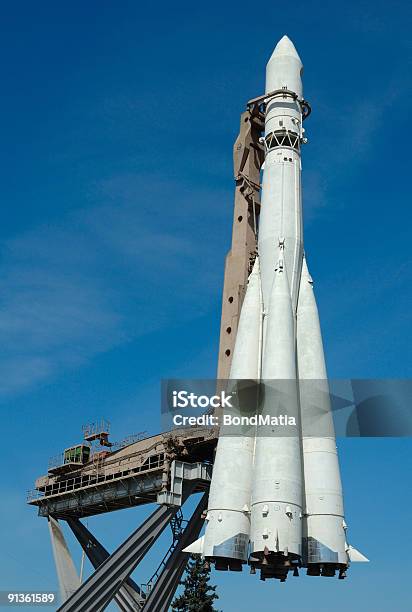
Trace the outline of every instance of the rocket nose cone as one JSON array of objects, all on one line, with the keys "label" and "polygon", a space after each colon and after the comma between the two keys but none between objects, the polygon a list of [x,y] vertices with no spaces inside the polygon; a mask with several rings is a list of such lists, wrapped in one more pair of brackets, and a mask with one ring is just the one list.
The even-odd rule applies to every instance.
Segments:
[{"label": "rocket nose cone", "polygon": [[301,76],[303,68],[302,62],[292,42],[287,36],[283,36],[276,46],[266,67],[266,92],[269,92],[285,88],[290,90],[297,94],[301,99],[303,92]]},{"label": "rocket nose cone", "polygon": [[275,58],[282,56],[286,56],[293,57],[297,59],[301,62],[300,58],[298,54],[294,45],[287,35],[284,35],[279,41],[276,46],[269,61]]}]

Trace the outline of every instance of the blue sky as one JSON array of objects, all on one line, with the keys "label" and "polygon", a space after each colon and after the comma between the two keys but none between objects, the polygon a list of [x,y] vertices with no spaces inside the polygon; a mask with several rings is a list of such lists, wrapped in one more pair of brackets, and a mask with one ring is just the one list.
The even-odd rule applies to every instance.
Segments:
[{"label": "blue sky", "polygon": [[[163,377],[210,377],[215,374],[224,258],[230,242],[233,192],[232,147],[245,101],[263,92],[265,65],[278,39],[286,32],[294,42],[304,63],[304,91],[314,110],[306,126],[309,142],[303,152],[305,243],[311,273],[315,280],[330,377],[410,377],[411,300],[409,106],[411,89],[410,34],[411,10],[407,2],[303,2],[257,5],[246,2],[171,3],[93,2],[3,4],[1,23],[2,93],[0,100],[2,131],[0,254],[0,396],[2,415],[3,480],[1,589],[54,588],[55,580],[46,526],[25,503],[25,491],[47,468],[48,458],[81,438],[81,425],[102,415],[111,420],[115,440],[138,431],[156,432],[159,425],[159,379]],[[318,611],[407,609],[410,562],[410,440],[343,440],[339,443],[350,541],[372,559],[368,566],[353,566],[348,582],[305,578],[280,585],[234,574],[215,574],[222,610],[239,612],[276,603]],[[111,549],[143,518],[143,510],[88,521]]]}]

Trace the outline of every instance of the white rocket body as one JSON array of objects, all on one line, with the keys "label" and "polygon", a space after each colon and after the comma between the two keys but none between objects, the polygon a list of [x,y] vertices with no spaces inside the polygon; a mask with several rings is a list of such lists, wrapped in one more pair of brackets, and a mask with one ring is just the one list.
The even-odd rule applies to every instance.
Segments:
[{"label": "white rocket body", "polygon": [[262,204],[259,224],[258,251],[260,256],[264,315],[264,336],[262,366],[264,395],[261,414],[275,416],[284,412],[297,420],[296,426],[280,432],[263,424],[257,431],[254,465],[254,479],[251,503],[251,557],[256,567],[260,568],[262,578],[273,577],[284,580],[293,562],[300,562],[302,555],[302,513],[303,499],[301,445],[299,432],[296,360],[296,309],[303,254],[300,142],[302,130],[302,111],[299,101],[302,97],[301,71],[302,64],[293,44],[285,36],[277,45],[268,63],[266,71],[266,93],[270,96],[266,102],[265,131],[265,157],[262,185]]},{"label": "white rocket body", "polygon": [[231,369],[231,379],[261,380],[258,414],[265,418],[285,416],[290,420],[281,427],[259,421],[255,435],[231,436],[222,427],[217,448],[210,493],[205,535],[187,548],[186,552],[199,553],[216,563],[216,569],[239,570],[248,557],[253,573],[260,568],[262,579],[277,578],[284,582],[290,570],[298,576],[298,567],[307,567],[309,575],[334,576],[337,569],[342,579],[350,561],[368,561],[362,554],[346,544],[342,489],[319,319],[312,284],[303,255],[300,145],[305,141],[303,128],[302,63],[291,41],[285,36],[278,43],[268,63],[266,72],[265,159],[263,169],[261,207],[258,238],[258,257],[251,275],[241,313]]},{"label": "white rocket body", "polygon": [[284,240],[284,255],[292,301],[292,308],[296,311],[300,274],[303,252],[300,138],[302,133],[302,111],[298,100],[282,92],[282,90],[293,91],[300,100],[302,96],[302,84],[301,79],[302,63],[293,45],[285,36],[277,45],[267,65],[266,72],[266,93],[277,92],[267,100],[265,123],[265,144],[266,152],[262,182],[261,211],[259,225],[258,250],[261,261],[262,290],[265,311],[269,310],[269,303],[275,268],[277,261],[279,240]]}]

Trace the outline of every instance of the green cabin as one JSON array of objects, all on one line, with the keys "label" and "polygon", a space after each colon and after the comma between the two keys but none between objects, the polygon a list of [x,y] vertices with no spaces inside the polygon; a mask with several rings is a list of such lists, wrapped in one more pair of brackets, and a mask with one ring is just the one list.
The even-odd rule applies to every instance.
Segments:
[{"label": "green cabin", "polygon": [[64,454],[64,464],[71,464],[73,463],[82,465],[88,462],[90,458],[90,446],[84,444],[80,444],[75,446],[65,449]]}]

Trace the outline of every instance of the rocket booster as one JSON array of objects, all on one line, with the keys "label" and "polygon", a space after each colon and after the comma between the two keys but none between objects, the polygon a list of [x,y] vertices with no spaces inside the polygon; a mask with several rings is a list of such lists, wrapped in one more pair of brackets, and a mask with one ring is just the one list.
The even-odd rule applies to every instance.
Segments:
[{"label": "rocket booster", "polygon": [[366,557],[346,542],[346,524],[344,518],[343,497],[338,458],[320,325],[317,307],[313,289],[313,283],[304,257],[302,270],[297,313],[297,353],[300,399],[305,505],[303,517],[303,554],[309,575],[334,575],[334,569],[339,568],[339,578],[345,577],[345,571],[348,561],[367,561]]},{"label": "rocket booster", "polygon": [[[242,380],[260,380],[257,405],[238,405],[241,415],[255,411],[262,418],[254,429],[232,436],[222,427],[217,447],[209,498],[205,535],[184,550],[201,554],[215,564],[216,569],[239,571],[248,562],[253,573],[260,569],[261,579],[274,578],[284,581],[291,570],[296,577],[301,567],[306,567],[308,575],[335,576],[336,570],[343,579],[350,561],[368,561],[363,555],[347,544],[342,490],[318,311],[303,251],[301,178],[301,145],[306,142],[303,125],[308,103],[303,101],[302,63],[292,42],[285,35],[278,43],[266,67],[264,149],[261,207],[258,231],[258,253],[249,281],[241,312],[234,351],[229,385],[236,385]],[[270,420],[283,414],[288,416],[288,422],[280,435]]]},{"label": "rocket booster", "polygon": [[[247,562],[250,533],[250,501],[253,471],[253,457],[255,440],[254,431],[239,431],[239,435],[234,436],[221,427],[213,470],[213,477],[209,494],[207,517],[207,528],[204,536],[184,550],[187,552],[203,554],[206,558],[213,558],[217,569],[240,570],[242,564]],[[260,359],[262,331],[262,303],[259,262],[257,257],[252,272],[249,277],[247,289],[241,312],[232,362],[229,383],[244,380],[253,382],[260,378]],[[239,407],[244,412],[251,414],[256,411],[256,405]],[[250,394],[246,394],[246,402],[251,400]]]},{"label": "rocket booster", "polygon": [[[284,580],[292,565],[291,561],[299,562],[301,557],[302,529],[302,476],[300,442],[299,432],[296,425],[291,428],[283,428],[282,435],[277,435],[276,428],[263,423],[257,430],[254,461],[254,474],[251,501],[251,564],[253,568],[260,568],[262,577],[274,577]],[[262,389],[261,410],[262,416],[278,417],[283,414],[294,417],[295,423],[299,423],[297,386],[296,381],[295,325],[283,245],[279,249],[279,259],[274,276],[268,310],[265,319],[265,337],[262,366]]]}]

